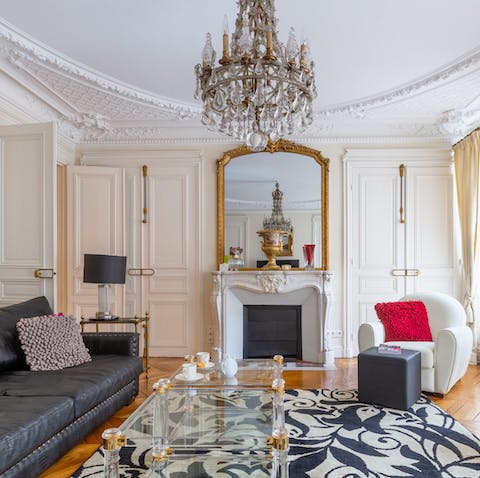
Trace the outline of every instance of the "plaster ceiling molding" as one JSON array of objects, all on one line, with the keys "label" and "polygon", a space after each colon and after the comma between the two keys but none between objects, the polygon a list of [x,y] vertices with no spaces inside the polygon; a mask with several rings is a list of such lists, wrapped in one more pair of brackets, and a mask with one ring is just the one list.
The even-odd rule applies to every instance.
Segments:
[{"label": "plaster ceiling molding", "polygon": [[145,97],[141,100],[128,95],[121,95],[107,88],[102,88],[92,82],[87,82],[80,77],[71,75],[54,69],[47,65],[33,61],[29,58],[22,58],[18,63],[37,80],[45,84],[56,94],[73,105],[80,111],[93,111],[112,120],[180,120],[199,117],[199,112],[191,108],[186,108],[171,101],[161,102],[157,99]]},{"label": "plaster ceiling molding", "polygon": [[[146,143],[191,144],[195,143],[216,144],[237,144],[232,139],[211,133],[200,123],[201,105],[185,100],[193,91],[185,91],[186,81],[176,83],[171,95],[181,99],[173,99],[166,95],[162,82],[157,82],[158,87],[150,92],[107,75],[74,60],[24,33],[0,17],[0,71],[20,88],[22,94],[6,92],[0,96],[14,98],[20,109],[37,121],[59,121],[59,133],[80,144],[127,144]],[[382,75],[373,78],[365,64],[359,71],[364,89],[346,88],[331,81],[324,86],[326,98],[329,92],[339,103],[325,106],[317,105],[314,123],[305,133],[289,136],[290,140],[305,143],[360,143],[364,144],[428,142],[454,140],[478,124],[477,112],[480,108],[478,93],[480,81],[480,46],[452,61],[446,63],[478,39],[471,34],[462,42],[456,37],[449,43],[456,47],[437,55],[438,47],[432,47],[424,52],[423,62],[407,62],[411,69],[384,68],[386,79],[382,81]],[[51,37],[56,39],[52,44],[61,49],[63,44],[83,47],[82,37],[65,39],[61,29],[52,31],[53,37],[45,36],[47,25],[23,23],[24,12],[18,5],[18,17],[11,19],[50,44]],[[403,82],[400,86],[369,96],[360,95],[392,85],[397,77]],[[354,63],[346,64],[343,72],[346,78],[352,77]],[[113,49],[110,54],[124,62],[121,50]],[[152,54],[144,50],[141,59],[152,63]],[[159,59],[169,51],[163,47],[158,46]],[[425,67],[425,63],[432,72],[418,78]],[[349,100],[347,93],[353,95],[358,91],[359,100]],[[418,41],[424,41],[426,29],[421,31]],[[10,14],[17,10],[17,5],[11,2]],[[66,13],[65,9],[58,9],[52,15]],[[146,43],[152,49],[162,43]],[[319,58],[317,62],[321,66],[328,58]],[[402,51],[404,61],[408,60],[408,52]],[[177,11],[172,7],[170,14],[176,18]],[[67,52],[77,59],[75,52],[67,48]],[[410,75],[418,79],[406,83]],[[434,29],[431,33],[442,34],[441,30]],[[103,63],[91,63],[99,69]],[[172,22],[173,34],[178,33]],[[88,56],[80,56],[88,63]],[[437,60],[429,62],[433,54]],[[101,55],[95,55],[96,60],[102,59]],[[463,16],[469,10],[465,5]],[[174,64],[169,71],[176,72]],[[137,10],[145,15],[147,10]],[[190,54],[190,46],[184,53]],[[338,96],[337,90],[345,93]],[[125,63],[119,63],[124,70]],[[97,30],[92,35],[100,35]]]},{"label": "plaster ceiling molding", "polygon": [[197,117],[200,113],[200,107],[187,103],[155,95],[149,92],[144,91],[103,74],[69,58],[30,37],[25,33],[21,32],[5,20],[0,18],[0,37],[10,45],[10,54],[27,63],[35,64],[39,67],[64,76],[73,81],[97,87],[102,92],[112,94],[171,112],[174,118],[179,119]]},{"label": "plaster ceiling molding", "polygon": [[65,123],[71,122],[73,127],[84,129],[83,133],[76,133],[64,123],[61,128],[69,131],[69,136],[84,140],[99,140],[110,128],[110,120],[134,119],[175,120],[198,117],[201,108],[144,92],[107,77],[82,65],[78,64],[21,33],[0,18],[0,46],[4,59],[16,67],[16,71],[9,70],[4,61],[0,66],[3,72],[12,77],[22,86],[36,95],[59,114],[59,119]]},{"label": "plaster ceiling molding", "polygon": [[480,64],[477,68],[454,80],[437,85],[437,87],[415,95],[400,102],[388,104],[380,108],[376,108],[369,111],[365,118],[376,119],[385,119],[393,124],[395,117],[400,121],[410,121],[414,123],[423,122],[436,123],[446,111],[455,110],[462,110],[468,107],[478,98],[480,81]]},{"label": "plaster ceiling molding", "polygon": [[423,123],[414,121],[404,122],[399,121],[399,122],[386,124],[386,126],[392,130],[396,131],[403,136],[413,137],[420,138],[433,138],[437,140],[445,136],[438,124],[432,124],[431,122],[427,122]]},{"label": "plaster ceiling molding", "polygon": [[480,47],[478,47],[452,62],[438,69],[431,73],[411,82],[378,94],[351,102],[338,105],[327,106],[316,112],[316,117],[345,116],[355,118],[363,118],[370,110],[385,106],[402,102],[408,98],[434,90],[447,82],[452,82],[462,76],[467,75],[471,72],[478,72],[480,65]]},{"label": "plaster ceiling molding", "polygon": [[135,122],[131,121],[125,122],[112,122],[112,128],[100,137],[96,135],[85,135],[81,142],[85,144],[137,144],[141,143],[152,144],[158,143],[167,144],[195,144],[199,143],[212,144],[225,144],[232,145],[241,143],[232,140],[232,138],[218,135],[206,130],[204,126],[196,122],[186,121],[179,122],[174,121],[150,122]]},{"label": "plaster ceiling molding", "polygon": [[439,129],[446,135],[447,135],[451,143],[453,144],[459,141],[475,129],[480,126],[480,109],[476,109],[472,110],[460,111],[451,110],[444,113],[438,124]]}]

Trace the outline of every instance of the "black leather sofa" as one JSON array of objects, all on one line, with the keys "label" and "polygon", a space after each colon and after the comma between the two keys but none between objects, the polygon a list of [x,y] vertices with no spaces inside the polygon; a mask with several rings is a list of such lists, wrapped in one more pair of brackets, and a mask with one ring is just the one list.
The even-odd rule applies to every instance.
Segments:
[{"label": "black leather sofa", "polygon": [[138,393],[138,377],[142,370],[142,361],[138,353],[138,333],[83,333],[83,339],[92,357],[91,362],[57,371],[28,371],[16,330],[16,323],[19,318],[51,314],[52,310],[45,297],[39,297],[22,303],[0,308],[0,477],[5,478],[31,478],[36,477],[119,409],[132,401]]}]

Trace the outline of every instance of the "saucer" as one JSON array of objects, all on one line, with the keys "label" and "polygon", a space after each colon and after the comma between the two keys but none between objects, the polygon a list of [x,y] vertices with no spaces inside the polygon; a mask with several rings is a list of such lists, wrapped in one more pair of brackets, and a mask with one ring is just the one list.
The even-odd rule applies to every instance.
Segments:
[{"label": "saucer", "polygon": [[204,377],[203,376],[203,375],[197,372],[193,378],[191,379],[189,379],[185,378],[183,374],[181,373],[175,376],[175,379],[181,381],[191,382],[196,381]]},{"label": "saucer", "polygon": [[215,365],[215,363],[213,362],[209,362],[203,367],[197,367],[197,371],[208,370],[214,367]]}]

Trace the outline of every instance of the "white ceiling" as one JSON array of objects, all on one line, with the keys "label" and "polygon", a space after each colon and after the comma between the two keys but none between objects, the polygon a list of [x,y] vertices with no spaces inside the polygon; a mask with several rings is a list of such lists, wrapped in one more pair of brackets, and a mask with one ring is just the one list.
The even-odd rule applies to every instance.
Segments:
[{"label": "white ceiling", "polygon": [[[354,135],[350,121],[365,120],[356,130],[361,135],[368,121],[398,122],[398,117],[409,118],[399,126],[410,135],[422,125],[441,124],[448,109],[460,114],[474,122],[479,109],[480,81],[480,2],[476,0],[361,0],[276,0],[276,5],[280,38],[285,42],[289,27],[294,26],[300,37],[304,35],[309,39],[316,66],[317,84],[319,95],[314,106],[319,115],[317,127],[312,129],[313,134]],[[141,110],[120,105],[116,110],[96,99],[89,105],[85,98],[79,99],[57,78],[37,66],[43,61],[38,53],[30,64],[24,59],[23,68],[76,108],[77,113],[100,114],[112,122],[172,120],[164,110],[177,108],[177,115],[191,118],[193,127],[199,126],[198,111],[200,104],[193,99],[194,80],[193,67],[199,60],[206,32],[212,32],[216,48],[220,45],[221,28],[224,12],[233,26],[237,9],[235,0],[76,0],[0,0],[0,16],[18,32],[43,45],[50,54],[58,52],[77,69],[75,74],[69,71],[73,83],[82,75],[81,68],[103,81],[108,77],[114,83],[131,85],[128,95],[143,93]],[[349,115],[343,128],[325,120],[327,113]],[[377,109],[413,99],[413,106],[384,113]],[[442,90],[458,80],[463,80],[462,88],[449,91],[447,98]],[[445,75],[437,75],[443,68]]]}]

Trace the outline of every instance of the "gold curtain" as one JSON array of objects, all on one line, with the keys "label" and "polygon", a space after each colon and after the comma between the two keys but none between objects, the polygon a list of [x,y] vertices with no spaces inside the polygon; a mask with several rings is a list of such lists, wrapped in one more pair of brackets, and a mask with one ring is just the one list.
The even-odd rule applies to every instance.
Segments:
[{"label": "gold curtain", "polygon": [[480,131],[476,130],[453,147],[454,153],[455,174],[461,235],[461,248],[463,260],[463,274],[465,291],[464,304],[467,315],[467,319],[471,326],[474,337],[474,351],[477,351],[478,337],[477,333],[479,322],[478,300],[480,276],[480,234],[480,206],[479,202],[480,192]]}]

